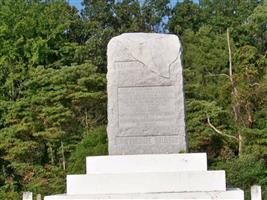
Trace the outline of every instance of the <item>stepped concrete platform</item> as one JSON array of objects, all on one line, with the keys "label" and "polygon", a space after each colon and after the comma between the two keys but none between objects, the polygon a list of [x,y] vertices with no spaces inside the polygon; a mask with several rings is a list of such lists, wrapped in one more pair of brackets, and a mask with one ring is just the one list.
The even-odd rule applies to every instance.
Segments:
[{"label": "stepped concrete platform", "polygon": [[225,172],[220,170],[216,171],[207,171],[207,158],[206,154],[200,153],[192,154],[163,154],[141,155],[105,156],[101,156],[87,157],[87,175],[67,175],[67,194],[62,195],[48,196],[44,200],[78,200],[101,199],[205,199],[228,200],[243,200],[244,196],[243,191],[238,189],[226,190]]},{"label": "stepped concrete platform", "polygon": [[43,200],[89,200],[96,199],[94,200],[105,199],[158,199],[169,199],[180,200],[184,199],[189,200],[197,200],[195,199],[202,200],[243,200],[244,198],[244,193],[242,190],[238,189],[229,189],[225,191],[209,192],[195,192],[165,193],[148,193],[140,194],[142,193],[128,194],[113,194],[91,195],[69,195],[65,194],[61,195],[48,196]]},{"label": "stepped concrete platform", "polygon": [[103,173],[124,173],[147,172],[165,172],[188,171],[207,171],[207,157],[205,153],[191,153],[189,154],[160,154],[140,155],[136,155],[104,156],[94,156],[86,158],[86,174]]},{"label": "stepped concrete platform", "polygon": [[165,192],[181,192],[204,191],[226,191],[225,172],[223,171],[185,171],[181,172],[156,172],[134,173],[112,174],[101,174],[79,175],[67,175],[67,194],[105,194],[128,193],[142,193]]}]

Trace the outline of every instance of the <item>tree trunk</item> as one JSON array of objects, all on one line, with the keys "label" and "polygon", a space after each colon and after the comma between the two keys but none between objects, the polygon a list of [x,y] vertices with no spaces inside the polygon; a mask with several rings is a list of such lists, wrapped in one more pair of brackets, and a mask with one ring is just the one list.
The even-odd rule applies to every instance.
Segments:
[{"label": "tree trunk", "polygon": [[240,125],[240,119],[241,121],[240,114],[240,105],[238,96],[238,92],[236,86],[233,75],[232,64],[231,48],[230,43],[230,37],[229,30],[227,27],[227,42],[228,46],[229,64],[229,78],[231,85],[231,90],[232,106],[234,114],[234,118],[236,125],[236,126],[238,129],[237,133],[238,137],[238,151],[239,157],[242,153],[242,149],[243,141],[242,136],[240,130],[241,126]]},{"label": "tree trunk", "polygon": [[54,158],[52,146],[49,142],[48,145],[48,150],[50,155],[51,163],[53,166],[54,164]]},{"label": "tree trunk", "polygon": [[62,140],[61,142],[61,146],[62,158],[62,163],[63,169],[65,172],[66,168],[66,164],[64,152],[64,145]]}]

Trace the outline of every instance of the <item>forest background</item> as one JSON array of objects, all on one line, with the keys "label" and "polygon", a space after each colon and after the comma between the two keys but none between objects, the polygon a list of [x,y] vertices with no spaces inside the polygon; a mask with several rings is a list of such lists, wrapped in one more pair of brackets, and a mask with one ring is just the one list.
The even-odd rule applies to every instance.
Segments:
[{"label": "forest background", "polygon": [[239,187],[244,189],[248,199],[250,185],[261,184],[263,191],[263,199],[267,199],[267,41],[267,0],[202,0],[197,3],[187,0],[180,2],[165,0],[84,0],[83,9],[79,11],[65,1],[55,0],[0,0],[0,7],[0,199],[20,199],[22,190],[47,195],[65,192],[65,175],[71,173],[84,173],[86,156],[107,154],[107,137],[105,127],[107,123],[106,64],[107,43],[112,37],[125,32],[150,32],[173,33],[179,36],[183,45],[184,81],[186,108],[186,121],[190,152],[207,152],[210,169],[226,169],[228,187]]}]

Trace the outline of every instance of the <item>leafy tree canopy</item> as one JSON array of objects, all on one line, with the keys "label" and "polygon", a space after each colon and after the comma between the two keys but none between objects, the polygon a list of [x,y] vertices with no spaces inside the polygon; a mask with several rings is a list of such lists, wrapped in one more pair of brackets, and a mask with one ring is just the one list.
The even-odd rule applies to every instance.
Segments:
[{"label": "leafy tree canopy", "polygon": [[167,0],[97,0],[83,0],[84,8],[80,13],[63,0],[44,1],[40,0],[0,0],[0,165],[0,199],[20,199],[22,191],[28,190],[45,195],[65,192],[65,173],[82,173],[85,166],[85,156],[107,154],[106,117],[106,49],[108,41],[114,36],[127,32],[154,32],[173,33],[179,36],[183,45],[184,77],[186,104],[186,121],[190,152],[207,152],[210,166],[216,169],[226,169],[227,181],[233,186],[240,187],[248,193],[251,184],[261,184],[265,197],[267,193],[266,171],[267,157],[267,98],[267,77],[266,73],[267,59],[267,0],[261,0],[224,0],[202,0],[197,3],[190,0],[171,2]]}]

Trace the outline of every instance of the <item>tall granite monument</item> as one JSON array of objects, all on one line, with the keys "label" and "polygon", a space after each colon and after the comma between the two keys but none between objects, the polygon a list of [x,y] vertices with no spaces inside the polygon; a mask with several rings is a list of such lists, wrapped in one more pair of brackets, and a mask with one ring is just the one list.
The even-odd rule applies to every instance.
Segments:
[{"label": "tall granite monument", "polygon": [[[178,153],[186,150],[186,140],[184,116],[184,105],[181,54],[181,47],[178,36],[162,34],[129,33],[113,38],[108,45],[108,124],[109,156],[91,156],[86,158],[86,175],[67,175],[67,190],[66,194],[45,197],[45,200],[82,200],[105,199],[163,199],[190,200],[199,199],[220,200],[244,200],[244,192],[239,189],[226,189],[225,171],[219,170],[207,170],[207,157],[205,153]],[[128,154],[139,154],[137,155],[126,155]]]},{"label": "tall granite monument", "polygon": [[185,152],[187,148],[186,141],[184,107],[183,82],[181,56],[181,45],[177,36],[168,34],[140,33],[125,33],[112,39],[108,45],[108,72],[107,76],[108,84],[108,124],[109,154],[141,154],[172,153]]}]

